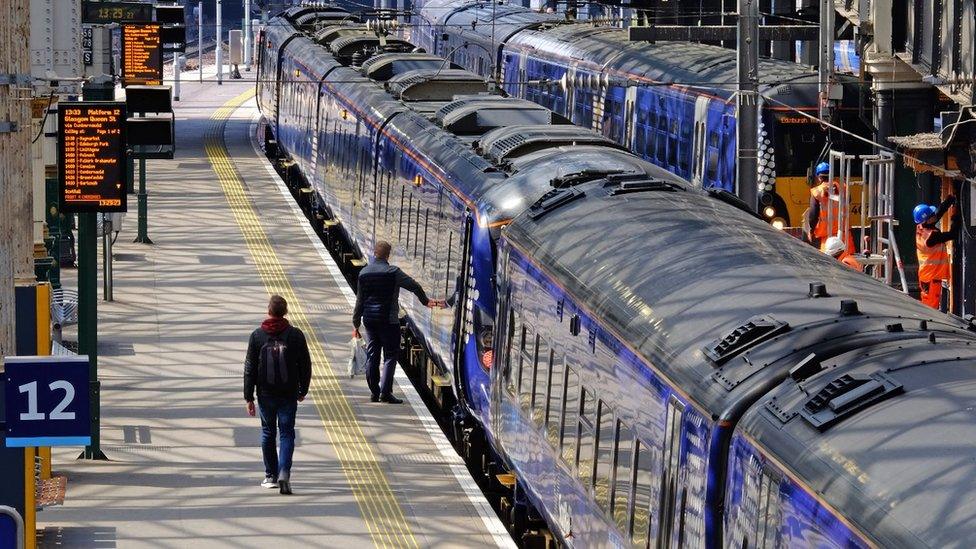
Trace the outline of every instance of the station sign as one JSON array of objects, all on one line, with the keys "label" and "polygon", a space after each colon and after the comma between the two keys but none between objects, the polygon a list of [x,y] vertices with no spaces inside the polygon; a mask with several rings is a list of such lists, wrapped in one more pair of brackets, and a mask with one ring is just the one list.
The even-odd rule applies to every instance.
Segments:
[{"label": "station sign", "polygon": [[4,362],[4,407],[6,428],[5,447],[52,446],[86,446],[91,444],[91,432],[89,386],[89,362],[87,356],[26,356],[22,357],[5,357]]},{"label": "station sign", "polygon": [[143,2],[101,1],[82,0],[82,24],[139,23],[153,21],[153,4]]},{"label": "station sign", "polygon": [[125,104],[121,102],[61,102],[58,107],[58,137],[59,193],[62,211],[66,213],[107,212],[125,212],[127,207],[126,192],[125,122],[126,118]]},{"label": "station sign", "polygon": [[122,73],[122,85],[162,85],[163,71],[161,26],[157,24],[123,24],[122,29],[122,53],[121,57]]}]

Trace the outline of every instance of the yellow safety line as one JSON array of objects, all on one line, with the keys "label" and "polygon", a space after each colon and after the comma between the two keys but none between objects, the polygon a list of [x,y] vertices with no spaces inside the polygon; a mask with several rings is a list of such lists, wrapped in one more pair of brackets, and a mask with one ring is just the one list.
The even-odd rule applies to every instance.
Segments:
[{"label": "yellow safety line", "polygon": [[211,116],[212,123],[205,136],[204,143],[206,153],[257,267],[259,274],[269,293],[282,295],[289,302],[289,319],[306,334],[313,365],[313,376],[310,393],[326,432],[339,458],[342,469],[351,488],[374,545],[378,547],[420,547],[373,450],[366,438],[351,406],[338,381],[340,373],[333,368],[292,287],[277,257],[239,174],[228,154],[223,137],[227,119],[241,105],[255,95],[251,89],[226,103]]}]

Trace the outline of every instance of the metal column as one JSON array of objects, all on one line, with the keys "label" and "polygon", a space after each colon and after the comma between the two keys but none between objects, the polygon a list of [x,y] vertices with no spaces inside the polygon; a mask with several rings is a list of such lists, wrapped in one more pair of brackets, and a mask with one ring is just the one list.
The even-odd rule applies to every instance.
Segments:
[{"label": "metal column", "polygon": [[198,17],[197,21],[198,25],[198,62],[199,82],[203,83],[203,3],[202,0],[198,3]]},{"label": "metal column", "polygon": [[758,207],[758,65],[759,45],[758,34],[759,12],[758,0],[738,0],[737,65],[737,73],[738,83],[736,99],[737,107],[737,158],[736,195],[755,211]]},{"label": "metal column", "polygon": [[223,73],[223,60],[221,43],[222,31],[222,0],[216,0],[216,19],[215,23],[216,31],[215,37],[216,43],[216,59],[217,81],[218,85],[222,85]]},{"label": "metal column", "polygon": [[250,71],[251,67],[251,35],[252,31],[251,18],[251,0],[244,0],[244,17],[243,32],[244,36],[243,41],[243,62],[245,66],[245,71]]}]

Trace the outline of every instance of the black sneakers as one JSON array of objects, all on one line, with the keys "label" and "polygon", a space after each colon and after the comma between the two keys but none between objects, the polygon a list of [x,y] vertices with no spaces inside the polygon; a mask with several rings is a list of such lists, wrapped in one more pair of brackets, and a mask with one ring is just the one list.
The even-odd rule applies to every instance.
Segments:
[{"label": "black sneakers", "polygon": [[279,493],[283,495],[292,495],[291,485],[290,487],[290,481],[286,479],[280,479],[278,482],[279,489]]},{"label": "black sneakers", "polygon": [[398,398],[391,395],[385,395],[387,396],[380,397],[380,401],[387,403],[394,404],[402,404],[403,400]]},{"label": "black sneakers", "polygon": [[278,480],[271,476],[266,476],[261,485],[261,487],[269,489],[276,488],[278,487]]}]

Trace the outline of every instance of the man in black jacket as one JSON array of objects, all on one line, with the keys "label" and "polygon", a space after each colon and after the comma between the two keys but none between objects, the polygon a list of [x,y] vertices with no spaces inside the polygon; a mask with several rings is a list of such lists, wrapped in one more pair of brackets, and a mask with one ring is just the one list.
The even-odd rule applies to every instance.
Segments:
[{"label": "man in black jacket", "polygon": [[[250,336],[244,370],[244,395],[247,413],[251,416],[255,415],[254,397],[256,388],[262,428],[262,448],[266,474],[262,486],[266,488],[279,488],[280,494],[291,494],[290,475],[294,446],[297,403],[303,400],[308,393],[311,376],[311,360],[305,336],[301,330],[290,325],[284,317],[287,313],[287,303],[281,296],[275,295],[269,300],[268,317]],[[280,428],[280,450],[276,449],[276,432]]]},{"label": "man in black jacket", "polygon": [[[361,270],[358,278],[357,299],[353,315],[353,337],[361,338],[359,330],[361,324],[365,327],[367,372],[366,379],[372,395],[371,401],[399,404],[403,402],[391,394],[400,341],[398,296],[401,287],[415,294],[420,302],[429,307],[444,307],[444,301],[429,299],[421,286],[397,267],[389,264],[391,245],[385,241],[377,241],[374,250],[374,260]],[[379,367],[381,350],[384,366],[381,375]]]}]

